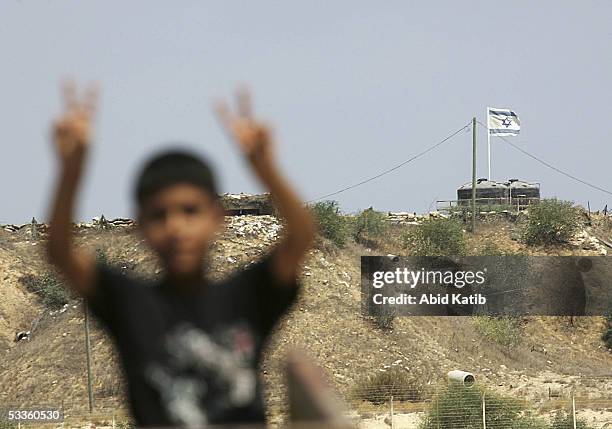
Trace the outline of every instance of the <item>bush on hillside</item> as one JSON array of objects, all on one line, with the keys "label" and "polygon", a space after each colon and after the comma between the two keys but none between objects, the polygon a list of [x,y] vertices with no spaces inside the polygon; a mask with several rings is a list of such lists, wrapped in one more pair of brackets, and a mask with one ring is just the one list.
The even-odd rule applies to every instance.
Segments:
[{"label": "bush on hillside", "polygon": [[402,367],[392,367],[384,371],[377,371],[371,374],[358,379],[356,384],[352,392],[354,398],[360,400],[368,401],[374,404],[380,404],[388,402],[391,396],[398,401],[420,401],[424,399],[425,388],[421,381]]},{"label": "bush on hillside", "polygon": [[512,347],[517,345],[522,341],[523,335],[523,329],[518,319],[511,317],[475,316],[472,321],[476,331],[488,340],[506,347]]},{"label": "bush on hillside", "polygon": [[29,274],[20,278],[21,283],[25,286],[27,290],[38,295],[46,306],[52,308],[57,308],[62,306],[68,302],[69,296],[63,284],[56,275],[49,273],[45,273],[41,275],[33,275]]},{"label": "bush on hillside", "polygon": [[539,203],[530,206],[527,222],[523,230],[522,235],[523,241],[529,245],[548,245],[567,242],[578,230],[580,223],[580,214],[577,208],[569,201],[564,201],[553,198],[551,199],[543,199]]},{"label": "bush on hillside", "polygon": [[466,254],[467,246],[466,240],[464,236],[462,223],[455,219],[434,218],[423,221],[422,224],[416,226],[404,235],[403,243],[405,248],[410,249],[415,256],[457,256]]},{"label": "bush on hillside", "polygon": [[353,238],[356,242],[361,243],[368,242],[379,237],[386,232],[388,228],[387,217],[385,213],[376,211],[371,207],[362,211],[355,217],[351,223],[351,229]]},{"label": "bush on hillside", "polygon": [[340,247],[344,247],[346,243],[348,235],[348,224],[346,218],[341,214],[337,201],[322,201],[324,202],[319,202],[310,207],[316,220],[320,234],[331,241],[336,245]]},{"label": "bush on hillside", "polygon": [[483,428],[482,415],[482,403],[483,393],[485,396],[485,404],[486,426],[490,428],[543,429],[547,426],[543,421],[530,417],[517,399],[500,395],[476,385],[470,388],[461,386],[450,385],[449,387],[438,392],[431,403],[424,418],[419,425],[419,429],[479,429]]},{"label": "bush on hillside", "polygon": [[602,341],[603,339],[605,345],[608,349],[612,350],[612,315],[607,315],[606,318],[607,325],[605,329],[604,333],[602,336]]},{"label": "bush on hillside", "polygon": [[374,321],[377,327],[384,331],[388,331],[393,329],[393,325],[396,317],[396,311],[392,306],[388,305],[377,305],[372,309]]},{"label": "bush on hillside", "polygon": [[109,265],[115,268],[121,272],[121,274],[125,275],[136,270],[136,263],[114,258],[110,258],[104,250],[100,249],[96,249],[96,257],[97,261],[104,264]]},{"label": "bush on hillside", "polygon": [[[564,411],[558,411],[552,421],[550,425],[550,429],[574,429],[573,419],[572,415]],[[576,421],[576,429],[594,429],[587,424],[584,420],[577,418]]]}]

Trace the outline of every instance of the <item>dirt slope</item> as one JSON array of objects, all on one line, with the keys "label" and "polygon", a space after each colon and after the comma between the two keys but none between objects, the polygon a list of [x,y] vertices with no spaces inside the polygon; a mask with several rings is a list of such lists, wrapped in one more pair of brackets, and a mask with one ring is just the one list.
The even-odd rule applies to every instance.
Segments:
[{"label": "dirt slope", "polygon": [[[578,392],[591,396],[612,398],[612,355],[602,347],[603,318],[595,317],[576,318],[571,325],[568,318],[527,318],[522,321],[524,331],[523,340],[519,346],[508,349],[487,340],[477,333],[470,318],[452,317],[421,317],[397,319],[391,331],[382,331],[360,314],[360,256],[366,254],[402,252],[392,238],[380,249],[375,251],[353,244],[340,251],[325,243],[310,252],[302,274],[303,289],[298,303],[279,328],[262,367],[262,375],[267,382],[272,408],[282,408],[282,357],[291,347],[302,347],[316,360],[339,391],[347,396],[358,377],[398,364],[434,386],[449,369],[462,369],[474,372],[483,382],[503,391],[536,399],[545,397],[552,382],[565,386],[574,385]],[[86,409],[87,403],[83,319],[82,307],[77,299],[64,309],[52,312],[44,308],[37,297],[25,289],[19,280],[22,275],[46,271],[41,242],[31,240],[26,232],[0,233],[0,404],[63,404],[66,409]],[[210,250],[211,276],[220,277],[261,256],[275,242],[282,228],[275,218],[268,216],[227,217],[227,228]],[[159,270],[156,261],[139,238],[130,228],[109,230],[79,229],[77,242],[84,246],[105,249],[110,259],[136,265],[137,274],[152,276]],[[97,408],[112,409],[124,406],[123,385],[111,341],[94,322],[92,333],[95,399]],[[478,236],[470,239],[470,248],[475,254],[492,241],[499,248],[533,254],[598,254],[593,250],[568,246],[551,249],[528,249],[516,241],[512,223],[501,223],[482,227]],[[15,332],[33,328],[31,341],[13,342]]]}]

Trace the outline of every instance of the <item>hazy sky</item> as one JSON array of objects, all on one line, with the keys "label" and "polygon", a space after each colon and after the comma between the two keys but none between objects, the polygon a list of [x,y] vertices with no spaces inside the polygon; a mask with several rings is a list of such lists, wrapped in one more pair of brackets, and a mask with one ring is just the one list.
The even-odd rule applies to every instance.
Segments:
[{"label": "hazy sky", "polygon": [[[510,140],[567,172],[609,190],[612,186],[612,90],[612,2],[606,1],[460,1],[418,2],[398,1],[220,2],[196,1],[0,1],[0,128],[2,132],[0,222],[26,222],[33,216],[44,221],[57,167],[48,134],[50,121],[61,109],[58,84],[64,75],[101,82],[102,94],[94,143],[76,217],[84,220],[103,213],[108,217],[132,215],[130,192],[136,170],[147,156],[173,142],[183,142],[214,161],[222,192],[260,192],[261,188],[233,145],[223,136],[212,115],[211,102],[217,96],[231,95],[236,83],[247,82],[253,90],[256,111],[275,125],[280,166],[305,200],[315,198],[374,175],[431,146],[467,123],[475,114],[483,123],[486,105],[515,109],[522,121],[521,135]],[[456,187],[471,179],[471,132],[462,132],[451,141],[406,166],[365,185],[334,197],[345,211],[351,212],[372,206],[381,210],[427,211],[437,199],[455,199]],[[540,182],[543,196],[558,196],[600,210],[612,197],[561,176],[494,138],[492,142],[492,179],[518,178]],[[478,176],[486,177],[486,131],[479,129]]]}]

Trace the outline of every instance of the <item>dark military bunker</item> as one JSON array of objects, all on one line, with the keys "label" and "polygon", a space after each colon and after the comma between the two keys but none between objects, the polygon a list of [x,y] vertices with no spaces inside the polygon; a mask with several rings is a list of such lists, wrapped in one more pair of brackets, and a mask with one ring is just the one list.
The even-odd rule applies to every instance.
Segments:
[{"label": "dark military bunker", "polygon": [[[532,183],[515,179],[510,179],[504,182],[493,181],[485,178],[481,178],[476,181],[476,196],[477,204],[526,204],[540,200],[540,187],[539,183]],[[457,189],[457,193],[458,205],[469,205],[472,197],[472,183],[468,182]]]}]

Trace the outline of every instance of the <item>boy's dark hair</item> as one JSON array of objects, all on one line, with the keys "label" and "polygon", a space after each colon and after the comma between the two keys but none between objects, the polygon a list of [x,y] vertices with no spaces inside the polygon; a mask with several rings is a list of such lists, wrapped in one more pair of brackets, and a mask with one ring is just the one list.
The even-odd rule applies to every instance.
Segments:
[{"label": "boy's dark hair", "polygon": [[207,160],[197,156],[192,153],[185,150],[169,150],[157,154],[150,158],[144,165],[139,175],[134,188],[134,199],[141,208],[147,199],[166,186],[173,185],[179,183],[189,183],[197,186],[209,193],[216,201],[219,197],[213,172]]}]

